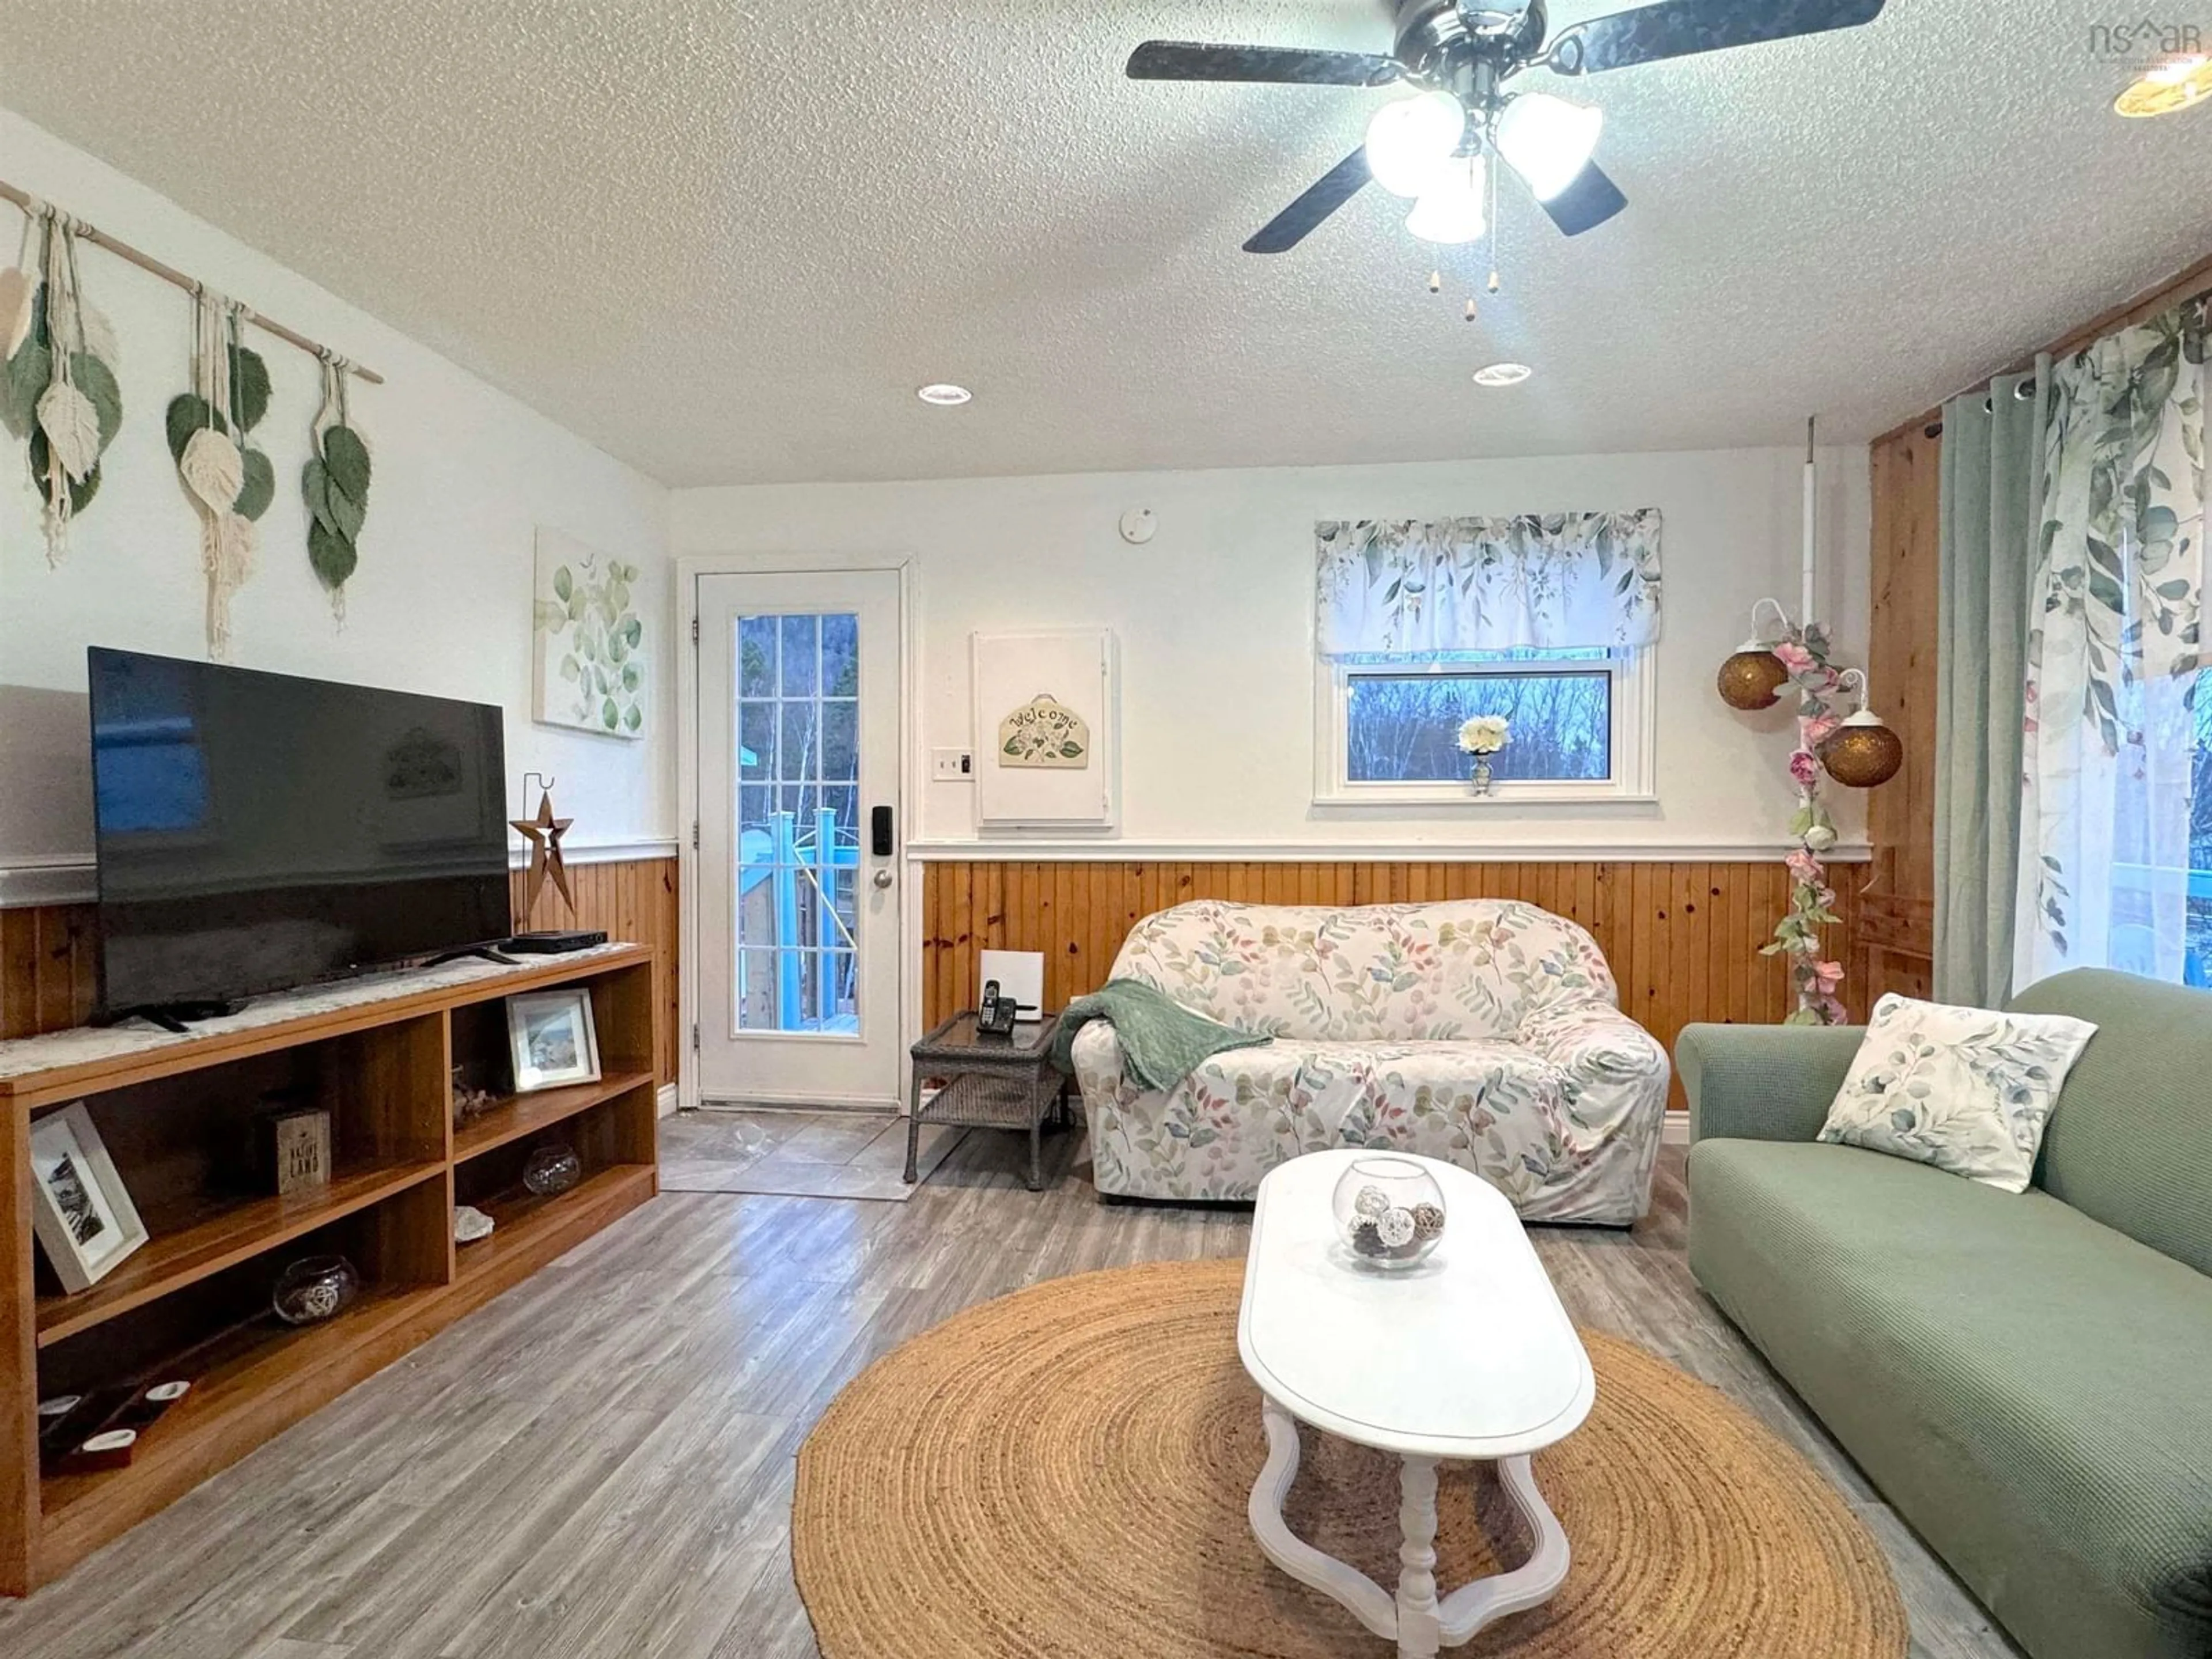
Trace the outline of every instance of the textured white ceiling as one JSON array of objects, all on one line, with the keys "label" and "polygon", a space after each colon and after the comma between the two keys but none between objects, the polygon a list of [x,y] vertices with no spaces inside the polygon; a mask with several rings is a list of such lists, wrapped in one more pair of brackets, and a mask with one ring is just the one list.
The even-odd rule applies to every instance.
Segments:
[{"label": "textured white ceiling", "polygon": [[[1384,9],[1364,0],[819,4],[792,0],[7,0],[6,102],[672,484],[1337,462],[1793,442],[1813,410],[1835,439],[1867,437],[2212,248],[2212,110],[2130,124],[2108,112],[2124,70],[2093,58],[2081,0],[1899,0],[1870,28],[1595,76],[1580,85],[1608,116],[1601,160],[1632,199],[1621,218],[1570,243],[1510,189],[1501,257],[1507,286],[1474,326],[1457,315],[1474,273],[1429,296],[1430,253],[1401,231],[1395,200],[1372,189],[1290,255],[1246,256],[1241,240],[1358,143],[1377,92],[1132,83],[1120,70],[1146,36],[1388,49]],[[1534,363],[1537,379],[1506,392],[1473,387],[1470,370],[1500,356]],[[921,406],[912,389],[939,378],[969,384],[976,402],[951,413]],[[1555,24],[1619,7],[1560,0]]]}]

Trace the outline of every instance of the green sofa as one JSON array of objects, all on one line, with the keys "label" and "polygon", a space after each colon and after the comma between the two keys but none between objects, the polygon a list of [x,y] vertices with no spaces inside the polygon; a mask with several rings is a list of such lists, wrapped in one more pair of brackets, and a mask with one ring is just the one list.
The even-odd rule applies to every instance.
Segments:
[{"label": "green sofa", "polygon": [[1677,1060],[1691,1106],[1689,1262],[1698,1281],[1820,1419],[1886,1498],[2034,1659],[2203,1659],[2212,1653],[2212,995],[2103,970],[2076,970],[2040,982],[2013,1003],[2019,1011],[2074,1014],[2100,1028],[2070,1073],[2048,1126],[2033,1186],[2017,1196],[1914,1163],[1814,1139],[1860,1042],[1860,1029],[1691,1025],[1680,1034]]}]

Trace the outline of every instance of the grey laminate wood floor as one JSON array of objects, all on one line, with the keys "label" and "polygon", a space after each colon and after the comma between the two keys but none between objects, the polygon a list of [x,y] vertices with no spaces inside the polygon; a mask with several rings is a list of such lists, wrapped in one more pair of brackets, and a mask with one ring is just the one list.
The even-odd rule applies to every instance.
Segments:
[{"label": "grey laminate wood floor", "polygon": [[[911,1203],[695,1194],[665,1194],[241,1462],[25,1602],[0,1602],[0,1651],[12,1659],[801,1659],[816,1652],[788,1572],[787,1523],[793,1455],[808,1425],[841,1385],[877,1355],[968,1304],[1045,1278],[1128,1261],[1242,1253],[1249,1221],[1241,1213],[1100,1206],[1080,1174],[1035,1195],[1022,1189],[1016,1137],[970,1134]],[[1695,1289],[1683,1264],[1682,1152],[1664,1153],[1655,1214],[1632,1234],[1538,1229],[1538,1248],[1577,1318],[1629,1336],[1729,1392],[1802,1448],[1848,1493],[1887,1547],[1913,1619],[1915,1659],[1964,1659],[2014,1652]],[[1076,1146],[1054,1142],[1054,1168],[1066,1169]]]}]

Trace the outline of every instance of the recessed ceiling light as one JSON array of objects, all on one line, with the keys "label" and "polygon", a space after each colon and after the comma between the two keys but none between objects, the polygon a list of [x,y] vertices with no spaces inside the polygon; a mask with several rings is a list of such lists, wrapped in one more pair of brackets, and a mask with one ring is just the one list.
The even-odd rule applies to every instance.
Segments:
[{"label": "recessed ceiling light", "polygon": [[1534,372],[1528,365],[1515,362],[1500,362],[1486,366],[1475,371],[1473,377],[1476,384],[1489,387],[1503,387],[1515,386],[1528,380]]},{"label": "recessed ceiling light", "polygon": [[917,395],[924,402],[936,406],[951,407],[964,404],[970,401],[973,394],[965,387],[952,383],[933,383],[919,387]]},{"label": "recessed ceiling light", "polygon": [[2147,118],[2172,113],[2212,100],[2212,56],[2198,54],[2170,58],[2153,65],[2118,95],[2113,106],[2118,113],[2128,118]]}]

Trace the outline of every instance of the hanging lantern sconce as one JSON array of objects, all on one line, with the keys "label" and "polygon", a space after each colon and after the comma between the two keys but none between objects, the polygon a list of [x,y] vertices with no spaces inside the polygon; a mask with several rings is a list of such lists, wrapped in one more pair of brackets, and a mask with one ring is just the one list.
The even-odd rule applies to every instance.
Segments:
[{"label": "hanging lantern sconce", "polygon": [[1819,759],[1829,776],[1848,787],[1864,788],[1876,787],[1894,777],[1903,764],[1904,750],[1900,738],[1869,707],[1869,689],[1865,673],[1856,669],[1844,671],[1838,679],[1838,689],[1856,687],[1858,702],[1857,711],[1846,717],[1820,747]]},{"label": "hanging lantern sconce", "polygon": [[1754,608],[1753,622],[1754,635],[1722,664],[1716,682],[1720,696],[1730,707],[1747,713],[1773,707],[1790,678],[1789,669],[1773,652],[1771,642],[1759,631],[1759,614],[1761,608],[1773,607],[1782,636],[1788,635],[1788,621],[1777,601],[1764,599]]}]

